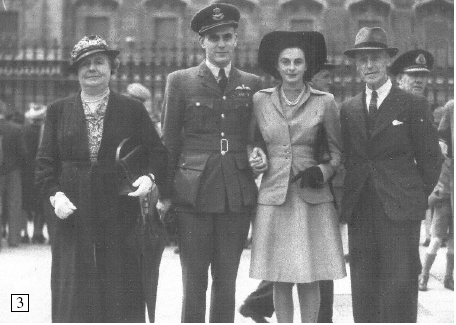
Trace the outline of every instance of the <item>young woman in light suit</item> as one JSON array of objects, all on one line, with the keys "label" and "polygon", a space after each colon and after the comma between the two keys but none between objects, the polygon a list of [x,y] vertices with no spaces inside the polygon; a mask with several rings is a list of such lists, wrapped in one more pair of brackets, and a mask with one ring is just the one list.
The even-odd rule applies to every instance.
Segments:
[{"label": "young woman in light suit", "polygon": [[[259,192],[257,213],[253,225],[253,238],[250,277],[274,282],[274,303],[278,322],[293,322],[292,286],[297,283],[302,322],[317,322],[320,298],[318,281],[338,279],[346,275],[337,216],[328,182],[340,164],[341,137],[338,111],[332,95],[311,88],[307,82],[324,62],[326,58],[326,48],[323,35],[317,32],[293,32],[277,31],[267,34],[262,40],[259,51],[259,66],[281,82],[277,87],[260,91],[254,95],[254,110],[256,121],[265,143],[266,159],[262,149],[255,147],[250,154],[250,165],[256,173],[264,172]],[[328,158],[325,163],[317,162],[315,149],[318,129],[325,129],[328,142]]]}]

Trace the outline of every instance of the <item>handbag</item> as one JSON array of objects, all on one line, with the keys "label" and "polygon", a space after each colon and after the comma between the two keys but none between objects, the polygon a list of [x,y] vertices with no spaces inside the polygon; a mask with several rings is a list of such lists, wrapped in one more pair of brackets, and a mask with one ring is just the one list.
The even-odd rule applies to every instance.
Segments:
[{"label": "handbag", "polygon": [[145,174],[145,168],[147,165],[147,153],[145,149],[142,145],[136,145],[134,141],[130,138],[123,139],[116,150],[116,161],[117,191],[118,195],[126,195],[136,190],[136,188],[132,185],[138,177]]}]

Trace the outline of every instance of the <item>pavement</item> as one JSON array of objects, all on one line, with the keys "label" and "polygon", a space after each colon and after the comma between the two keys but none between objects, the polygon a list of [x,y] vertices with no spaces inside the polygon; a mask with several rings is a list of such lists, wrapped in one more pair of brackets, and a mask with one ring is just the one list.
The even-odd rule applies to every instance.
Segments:
[{"label": "pavement", "polygon": [[[51,304],[50,281],[51,254],[49,245],[29,244],[23,244],[16,248],[8,248],[4,239],[0,253],[0,323],[51,323]],[[433,266],[428,286],[429,290],[425,292],[419,292],[418,323],[454,323],[454,292],[443,288],[443,278],[445,273],[446,257],[446,248],[440,248]],[[160,276],[156,312],[156,323],[179,323],[180,319],[182,292],[179,256],[175,254],[172,247],[167,247],[164,252],[160,268]],[[349,265],[347,264],[348,277],[335,281],[334,314],[333,319],[334,323],[353,323],[349,271]],[[237,282],[236,302],[237,310],[248,294],[258,286],[259,281],[249,278],[248,274],[250,258],[250,249],[245,249],[242,255]],[[12,303],[11,298],[12,294],[28,295],[29,312],[11,312]],[[236,311],[235,323],[253,323],[250,318],[246,319]],[[295,309],[295,323],[300,321],[299,310]],[[269,322],[277,322],[274,315]],[[420,250],[423,255],[425,248],[421,246]],[[13,300],[14,307],[17,301]]]}]

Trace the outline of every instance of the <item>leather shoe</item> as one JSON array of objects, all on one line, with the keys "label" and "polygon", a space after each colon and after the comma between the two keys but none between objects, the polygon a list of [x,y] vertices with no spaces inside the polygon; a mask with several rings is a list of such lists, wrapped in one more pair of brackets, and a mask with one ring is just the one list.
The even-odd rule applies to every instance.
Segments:
[{"label": "leather shoe", "polygon": [[240,314],[244,317],[246,318],[250,318],[257,323],[269,323],[265,318],[264,316],[253,310],[247,306],[246,305],[242,305],[239,310]]}]

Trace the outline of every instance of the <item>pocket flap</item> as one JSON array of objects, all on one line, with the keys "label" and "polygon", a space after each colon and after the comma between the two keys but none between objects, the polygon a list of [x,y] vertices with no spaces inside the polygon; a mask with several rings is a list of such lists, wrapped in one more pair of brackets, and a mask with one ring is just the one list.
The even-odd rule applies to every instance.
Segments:
[{"label": "pocket flap", "polygon": [[211,154],[201,153],[182,153],[178,165],[179,168],[186,169],[190,169],[203,171],[205,168],[208,159],[210,155]]},{"label": "pocket flap", "polygon": [[213,102],[213,100],[208,98],[202,97],[196,97],[191,99],[190,106],[197,107],[207,107],[212,109],[214,105]]}]

